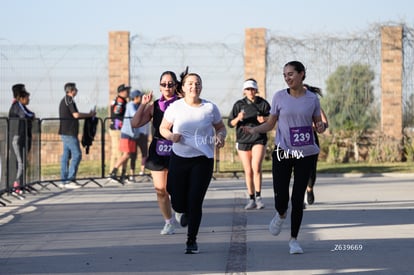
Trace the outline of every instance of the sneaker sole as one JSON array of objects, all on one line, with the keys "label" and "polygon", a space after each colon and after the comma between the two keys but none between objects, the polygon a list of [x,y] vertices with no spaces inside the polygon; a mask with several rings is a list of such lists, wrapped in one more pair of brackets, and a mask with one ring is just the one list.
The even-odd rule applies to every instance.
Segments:
[{"label": "sneaker sole", "polygon": [[185,254],[199,254],[200,253],[199,250],[185,250]]},{"label": "sneaker sole", "polygon": [[292,255],[299,254],[303,254],[303,251],[290,251],[291,256]]},{"label": "sneaker sole", "polygon": [[175,234],[175,232],[160,232],[160,235],[171,235]]},{"label": "sneaker sole", "polygon": [[274,236],[277,236],[281,233],[279,232],[274,232],[270,230],[272,229],[269,229],[270,234]]},{"label": "sneaker sole", "polygon": [[245,210],[250,210],[257,209],[257,205],[255,204],[253,205],[252,205],[248,207],[244,207]]},{"label": "sneaker sole", "polygon": [[82,187],[80,186],[66,186],[63,188],[68,189],[78,189]]}]

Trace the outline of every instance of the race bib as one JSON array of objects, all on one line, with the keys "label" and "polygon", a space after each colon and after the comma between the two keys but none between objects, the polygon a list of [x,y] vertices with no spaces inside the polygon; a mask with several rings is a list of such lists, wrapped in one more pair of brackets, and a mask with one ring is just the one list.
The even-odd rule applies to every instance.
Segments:
[{"label": "race bib", "polygon": [[158,139],[156,145],[156,153],[160,156],[169,156],[171,155],[172,145],[173,144],[172,141],[168,140]]},{"label": "race bib", "polygon": [[314,144],[314,140],[313,131],[311,126],[306,126],[302,127],[294,127],[290,128],[290,137],[291,145],[294,146],[301,146],[310,145]]}]

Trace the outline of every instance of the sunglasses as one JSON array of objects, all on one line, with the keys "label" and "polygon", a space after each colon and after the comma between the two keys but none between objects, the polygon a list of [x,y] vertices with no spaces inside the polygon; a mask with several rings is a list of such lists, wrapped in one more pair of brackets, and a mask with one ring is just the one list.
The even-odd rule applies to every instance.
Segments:
[{"label": "sunglasses", "polygon": [[175,86],[177,84],[173,83],[160,83],[160,87],[161,86],[165,88],[166,87],[171,88]]}]

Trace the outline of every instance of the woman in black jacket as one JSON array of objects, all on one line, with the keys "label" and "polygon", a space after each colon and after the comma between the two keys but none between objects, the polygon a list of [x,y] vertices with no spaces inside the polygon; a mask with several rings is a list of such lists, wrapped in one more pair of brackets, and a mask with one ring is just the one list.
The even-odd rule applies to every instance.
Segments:
[{"label": "woman in black jacket", "polygon": [[28,106],[30,99],[30,93],[27,92],[23,84],[17,84],[12,87],[15,97],[15,99],[12,104],[9,111],[9,120],[10,126],[9,131],[13,149],[16,157],[17,166],[16,177],[14,182],[12,191],[21,194],[22,192],[24,165],[26,161],[26,156],[31,147],[32,133],[32,121],[36,115],[26,107]]},{"label": "woman in black jacket", "polygon": [[251,78],[246,80],[243,85],[244,98],[237,101],[234,105],[229,117],[228,123],[229,127],[236,127],[236,143],[238,154],[243,166],[249,198],[247,205],[245,207],[246,210],[255,209],[261,209],[265,207],[261,196],[262,174],[262,162],[264,158],[267,140],[267,133],[249,134],[244,132],[241,127],[246,126],[254,127],[264,123],[269,115],[270,105],[266,100],[258,96],[258,86],[256,80]]}]

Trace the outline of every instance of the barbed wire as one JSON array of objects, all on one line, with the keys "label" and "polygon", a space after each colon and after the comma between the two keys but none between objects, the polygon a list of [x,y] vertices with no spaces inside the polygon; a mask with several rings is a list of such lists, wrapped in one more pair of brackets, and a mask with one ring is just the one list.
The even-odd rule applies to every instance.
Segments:
[{"label": "barbed wire", "polygon": [[[30,108],[41,116],[57,116],[57,104],[63,96],[63,84],[68,81],[76,81],[81,89],[77,101],[79,109],[88,108],[92,105],[105,106],[109,103],[108,72],[108,47],[104,45],[13,45],[0,38],[0,113],[7,113],[10,106],[12,94],[10,87],[15,83],[24,82],[32,94]],[[203,79],[203,89],[202,96],[215,102],[219,107],[223,115],[227,115],[235,101],[242,97],[242,83],[244,79],[244,36],[231,42],[189,43],[175,36],[166,37],[155,40],[151,40],[141,35],[137,34],[130,37],[130,65],[131,85],[135,88],[158,92],[159,77],[163,71],[172,70],[179,74],[187,66],[194,72],[199,73]],[[381,89],[380,85],[381,73],[381,28],[385,24],[375,24],[366,29],[344,34],[311,34],[301,37],[278,35],[276,31],[268,30],[267,39],[267,66],[266,85],[267,97],[269,101],[274,92],[286,86],[282,75],[284,63],[293,60],[300,60],[307,68],[307,83],[326,89],[326,79],[340,66],[356,63],[368,64],[376,74],[373,83],[375,97],[379,100]],[[403,75],[403,95],[404,101],[413,93],[414,87],[413,61],[414,57],[414,29],[402,23],[404,56]],[[389,25],[401,25],[390,21]]]}]

